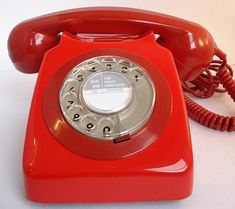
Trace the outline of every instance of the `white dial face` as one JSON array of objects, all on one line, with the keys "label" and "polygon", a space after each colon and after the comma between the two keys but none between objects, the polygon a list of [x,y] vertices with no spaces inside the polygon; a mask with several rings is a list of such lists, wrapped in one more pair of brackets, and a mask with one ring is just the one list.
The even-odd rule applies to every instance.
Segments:
[{"label": "white dial face", "polygon": [[68,73],[62,85],[60,92],[60,105],[63,115],[69,124],[78,131],[89,136],[99,139],[112,140],[121,137],[131,135],[140,129],[146,123],[152,112],[155,100],[155,92],[154,87],[149,77],[144,69],[139,65],[125,58],[113,56],[102,56],[89,59],[79,64]]},{"label": "white dial face", "polygon": [[84,100],[88,107],[89,107],[96,112],[104,113],[104,114],[117,112],[127,107],[131,100],[132,96],[132,87],[130,81],[127,79],[120,73],[109,71],[103,71],[92,75],[87,79],[83,86],[82,91],[82,95]]}]

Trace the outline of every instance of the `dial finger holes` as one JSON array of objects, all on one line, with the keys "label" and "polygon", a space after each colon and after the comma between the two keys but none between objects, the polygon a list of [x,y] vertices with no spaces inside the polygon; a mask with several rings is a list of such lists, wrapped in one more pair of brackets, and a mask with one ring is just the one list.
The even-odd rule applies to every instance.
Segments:
[{"label": "dial finger holes", "polygon": [[68,111],[68,115],[69,119],[72,123],[76,125],[77,123],[81,121],[82,117],[84,114],[83,108],[79,105],[74,106],[73,108]]},{"label": "dial finger holes", "polygon": [[92,73],[97,71],[98,70],[98,66],[100,63],[100,61],[98,60],[91,60],[90,61],[89,60],[85,66],[84,66],[89,72],[93,72]]},{"label": "dial finger holes", "polygon": [[102,61],[106,70],[110,70],[114,68],[116,65],[116,59],[113,57],[104,57]]},{"label": "dial finger holes", "polygon": [[83,82],[83,75],[77,75],[77,80],[81,82],[82,80]]},{"label": "dial finger holes", "polygon": [[71,77],[78,82],[79,85],[82,81],[83,81],[85,76],[87,72],[86,69],[82,68],[77,68],[80,70],[77,70],[73,73],[72,73]]},{"label": "dial finger holes", "polygon": [[128,71],[128,67],[124,66],[121,68],[121,72],[123,73],[127,73]]},{"label": "dial finger holes", "polygon": [[71,92],[70,92],[66,94],[65,95],[62,99],[62,105],[63,109],[65,112],[69,109],[73,107],[73,106],[77,104],[77,95],[75,93]]},{"label": "dial finger holes", "polygon": [[96,72],[96,67],[95,66],[91,66],[89,69],[89,72]]},{"label": "dial finger holes", "polygon": [[106,68],[107,70],[111,70],[112,69],[112,65],[113,64],[110,63],[106,64]]},{"label": "dial finger holes", "polygon": [[105,119],[101,119],[98,124],[98,128],[100,133],[101,134],[105,137],[111,136],[109,135],[113,132],[114,128],[114,123],[111,119],[107,119],[107,118]]},{"label": "dial finger holes", "polygon": [[119,68],[122,73],[125,73],[129,72],[129,71],[132,66],[132,64],[127,62],[123,60],[120,60],[118,64]]},{"label": "dial finger holes", "polygon": [[130,74],[131,74],[131,78],[137,82],[142,79],[144,75],[143,71],[137,70],[139,69],[135,69],[133,70],[132,70]]},{"label": "dial finger holes", "polygon": [[71,79],[70,81],[69,79],[65,86],[63,90],[64,93],[75,93],[75,94],[77,93],[79,88],[79,84],[78,81]]},{"label": "dial finger holes", "polygon": [[95,116],[90,115],[86,115],[86,117],[85,115],[82,121],[82,125],[85,130],[89,132],[94,130],[96,128],[97,120]]}]

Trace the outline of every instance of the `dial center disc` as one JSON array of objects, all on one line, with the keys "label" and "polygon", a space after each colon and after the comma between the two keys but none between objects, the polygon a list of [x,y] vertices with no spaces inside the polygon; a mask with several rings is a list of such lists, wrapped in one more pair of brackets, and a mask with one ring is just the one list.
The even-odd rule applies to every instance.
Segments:
[{"label": "dial center disc", "polygon": [[129,80],[122,75],[121,73],[109,71],[102,71],[91,75],[88,77],[84,83],[82,90],[82,97],[87,107],[96,112],[104,113],[108,114],[113,113],[120,111],[128,106],[131,101],[132,95],[132,86]]}]

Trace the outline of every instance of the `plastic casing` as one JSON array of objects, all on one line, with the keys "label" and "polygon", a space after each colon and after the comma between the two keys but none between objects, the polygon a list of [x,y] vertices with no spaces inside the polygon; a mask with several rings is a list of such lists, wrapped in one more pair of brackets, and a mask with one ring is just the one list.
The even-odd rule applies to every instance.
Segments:
[{"label": "plastic casing", "polygon": [[[31,107],[26,135],[23,163],[26,197],[32,201],[49,203],[56,202],[118,202],[141,201],[174,200],[185,198],[191,194],[193,181],[193,162],[190,135],[185,106],[181,86],[173,57],[170,51],[156,43],[154,33],[150,32],[140,37],[123,41],[116,41],[88,42],[66,33],[62,35],[57,46],[46,52],[39,72]],[[152,116],[142,130],[134,135],[130,140],[115,144],[109,144],[88,138],[76,131],[67,124],[58,110],[59,106],[59,92],[55,90],[61,82],[60,73],[66,74],[76,62],[84,60],[89,57],[106,55],[108,54],[126,57],[144,66],[153,81],[156,91],[156,102]],[[151,139],[149,144],[145,144],[146,139]],[[76,135],[76,140],[70,140]],[[51,93],[46,92],[49,88]],[[56,88],[53,93],[53,86]],[[139,147],[137,151],[135,146]],[[48,117],[51,113],[52,117]],[[46,105],[51,102],[51,105]]]}]

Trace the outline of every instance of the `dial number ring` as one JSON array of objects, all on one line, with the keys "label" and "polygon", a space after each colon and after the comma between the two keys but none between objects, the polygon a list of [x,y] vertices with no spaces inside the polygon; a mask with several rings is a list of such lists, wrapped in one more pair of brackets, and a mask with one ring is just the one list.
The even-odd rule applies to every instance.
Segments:
[{"label": "dial number ring", "polygon": [[[61,110],[66,121],[74,128],[81,133],[97,139],[112,140],[122,137],[124,135],[129,135],[133,134],[142,128],[149,118],[153,110],[155,99],[155,90],[152,81],[143,67],[129,60],[122,57],[112,56],[101,56],[86,60],[76,66],[68,73],[61,86],[59,97]],[[100,101],[97,104],[95,98]]]}]

